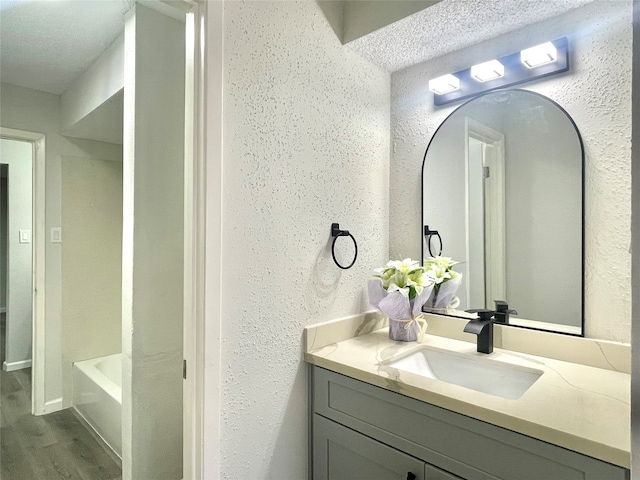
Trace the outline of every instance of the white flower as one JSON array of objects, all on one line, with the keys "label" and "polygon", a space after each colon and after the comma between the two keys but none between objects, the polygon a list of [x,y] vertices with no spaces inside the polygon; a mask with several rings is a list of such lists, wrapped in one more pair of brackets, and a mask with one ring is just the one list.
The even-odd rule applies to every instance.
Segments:
[{"label": "white flower", "polygon": [[425,268],[433,274],[437,292],[440,287],[440,285],[450,280],[460,277],[461,273],[453,271],[452,267],[461,263],[456,261],[449,257],[436,256],[438,257],[430,257],[425,260]]},{"label": "white flower", "polygon": [[408,278],[412,285],[415,289],[417,294],[420,295],[425,287],[432,286],[435,282],[435,276],[431,270],[426,271],[422,268],[420,268],[409,274]]},{"label": "white flower", "polygon": [[395,268],[398,271],[405,274],[409,274],[417,269],[421,268],[418,262],[414,261],[409,258],[407,258],[401,261],[388,261],[387,267]]},{"label": "white flower", "polygon": [[433,287],[436,277],[434,273],[422,266],[416,261],[407,258],[403,260],[389,261],[385,267],[375,269],[375,277],[381,279],[383,289],[391,293],[398,291],[404,296],[412,300],[417,296],[421,295],[425,288]]},{"label": "white flower", "polygon": [[435,264],[432,264],[430,270],[434,276],[434,280],[436,284],[440,284],[452,278],[450,271],[448,271],[446,267]]},{"label": "white flower", "polygon": [[379,278],[382,280],[383,286],[387,290],[396,271],[392,268],[384,267],[375,270],[376,274],[374,276]]},{"label": "white flower", "polygon": [[387,291],[390,293],[397,291],[401,293],[404,297],[409,297],[410,290],[409,288],[401,287],[394,283],[391,283],[388,288]]},{"label": "white flower", "polygon": [[454,266],[461,263],[453,260],[449,257],[435,256],[437,257],[428,257],[425,266],[430,267],[428,266],[435,265],[445,268],[449,270]]}]

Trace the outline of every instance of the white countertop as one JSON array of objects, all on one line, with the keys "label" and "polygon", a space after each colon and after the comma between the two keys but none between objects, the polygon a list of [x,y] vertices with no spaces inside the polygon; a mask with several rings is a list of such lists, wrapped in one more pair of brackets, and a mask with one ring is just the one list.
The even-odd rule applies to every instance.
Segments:
[{"label": "white countertop", "polygon": [[[389,340],[387,328],[383,328],[370,333],[314,348],[314,341],[307,341],[306,362],[392,391],[581,453],[626,468],[630,468],[630,375],[626,373],[496,348],[491,355],[478,354],[474,343],[426,334],[422,344],[416,342],[404,343]],[[518,400],[510,400],[392,368],[387,364],[390,358],[405,355],[412,350],[419,349],[422,345],[472,355],[483,356],[494,360],[541,370],[543,374]],[[317,334],[308,328],[307,335]]]}]

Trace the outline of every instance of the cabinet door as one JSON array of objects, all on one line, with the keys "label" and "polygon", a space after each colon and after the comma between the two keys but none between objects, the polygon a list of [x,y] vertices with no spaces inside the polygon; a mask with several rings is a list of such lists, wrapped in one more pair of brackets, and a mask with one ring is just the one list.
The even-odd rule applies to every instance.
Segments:
[{"label": "cabinet door", "polygon": [[425,464],[425,480],[464,480],[459,477],[428,464]]},{"label": "cabinet door", "polygon": [[313,480],[425,480],[425,466],[423,462],[316,414],[313,423]]}]

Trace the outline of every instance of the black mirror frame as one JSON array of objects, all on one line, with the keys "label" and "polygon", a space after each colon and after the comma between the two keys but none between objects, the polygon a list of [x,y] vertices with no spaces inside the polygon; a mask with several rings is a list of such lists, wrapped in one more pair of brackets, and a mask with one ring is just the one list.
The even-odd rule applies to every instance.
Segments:
[{"label": "black mirror frame", "polygon": [[[582,173],[582,232],[581,247],[582,251],[581,272],[582,279],[581,298],[581,333],[577,334],[557,331],[548,329],[509,324],[509,326],[550,333],[554,333],[578,337],[585,337],[585,231],[586,227],[585,222],[586,217],[585,212],[586,207],[585,202],[586,197],[585,192],[585,152],[583,140],[577,125],[569,113],[558,103],[552,99],[540,93],[524,89],[498,89],[489,91],[473,97],[460,105],[443,120],[431,137],[424,154],[421,171],[421,223],[424,223],[424,172],[427,154],[434,139],[442,126],[446,123],[449,118],[469,103],[485,96],[501,92],[523,92],[538,96],[553,104],[566,115],[574,128],[578,139],[581,150]],[[421,227],[421,258],[420,262],[423,266],[425,255],[425,243],[422,234],[423,227]],[[453,314],[437,313],[437,315],[449,316],[460,318],[460,316]]]}]

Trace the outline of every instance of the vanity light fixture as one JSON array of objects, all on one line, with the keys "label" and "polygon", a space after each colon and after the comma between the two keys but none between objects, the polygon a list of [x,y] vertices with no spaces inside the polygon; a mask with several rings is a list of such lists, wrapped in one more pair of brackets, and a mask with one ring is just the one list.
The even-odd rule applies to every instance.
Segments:
[{"label": "vanity light fixture", "polygon": [[521,61],[527,68],[533,68],[556,61],[557,57],[557,50],[552,42],[548,42],[535,46],[521,51]]},{"label": "vanity light fixture", "polygon": [[497,60],[492,60],[476,65],[472,66],[470,71],[471,77],[480,82],[485,82],[497,79],[503,77],[505,72],[504,65]]},{"label": "vanity light fixture", "polygon": [[437,94],[441,95],[452,92],[460,88],[460,80],[455,76],[451,74],[448,74],[443,76],[435,78],[429,81],[429,90]]},{"label": "vanity light fixture", "polygon": [[482,94],[495,89],[502,88],[569,71],[568,39],[564,37],[535,46],[486,62],[429,81],[429,90],[433,92],[434,104],[438,106]]}]

